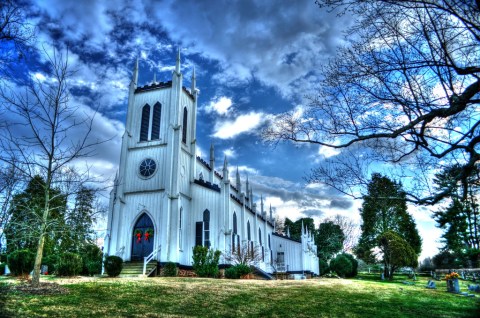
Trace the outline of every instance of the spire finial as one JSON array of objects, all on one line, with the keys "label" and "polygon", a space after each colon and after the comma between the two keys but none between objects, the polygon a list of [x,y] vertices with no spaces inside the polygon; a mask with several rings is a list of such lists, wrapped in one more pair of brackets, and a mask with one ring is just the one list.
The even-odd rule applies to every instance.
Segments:
[{"label": "spire finial", "polygon": [[133,86],[136,88],[138,83],[138,69],[139,61],[137,56],[133,72],[132,81]]},{"label": "spire finial", "polygon": [[236,174],[236,187],[240,196],[241,193],[241,182],[240,178],[239,169],[237,165]]},{"label": "spire finial", "polygon": [[181,60],[180,55],[180,47],[179,47],[177,52],[176,65],[175,72],[178,74],[180,74],[180,64]]},{"label": "spire finial", "polygon": [[211,166],[212,164],[215,160],[214,150],[214,146],[212,142],[210,148],[210,160]]},{"label": "spire finial", "polygon": [[191,81],[191,92],[194,96],[196,93],[196,81],[195,66],[193,66],[192,76]]},{"label": "spire finial", "polygon": [[157,83],[156,78],[156,72],[154,72],[153,83],[154,84],[156,84]]}]

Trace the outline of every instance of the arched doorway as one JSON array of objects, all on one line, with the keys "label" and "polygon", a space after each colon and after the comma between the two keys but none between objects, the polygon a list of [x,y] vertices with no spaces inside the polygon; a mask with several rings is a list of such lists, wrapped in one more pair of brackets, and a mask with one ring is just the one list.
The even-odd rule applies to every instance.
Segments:
[{"label": "arched doorway", "polygon": [[154,226],[152,221],[150,217],[144,212],[137,221],[135,225],[133,230],[132,245],[132,253],[131,260],[141,260],[145,257],[152,253],[153,249],[153,245],[154,237],[156,234],[154,230]]}]

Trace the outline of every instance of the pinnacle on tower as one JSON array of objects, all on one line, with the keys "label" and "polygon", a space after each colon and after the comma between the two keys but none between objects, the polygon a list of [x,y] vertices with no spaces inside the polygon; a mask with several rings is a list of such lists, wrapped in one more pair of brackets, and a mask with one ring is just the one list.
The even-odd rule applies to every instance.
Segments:
[{"label": "pinnacle on tower", "polygon": [[210,149],[210,165],[212,169],[215,167],[213,167],[215,159],[214,152],[214,146],[212,142]]},{"label": "pinnacle on tower", "polygon": [[241,194],[241,184],[239,172],[238,166],[237,165],[236,176],[236,187],[237,189],[239,194]]},{"label": "pinnacle on tower", "polygon": [[180,73],[180,65],[181,61],[180,54],[180,48],[178,48],[176,62],[175,72],[179,75]]},{"label": "pinnacle on tower", "polygon": [[153,83],[153,84],[157,84],[156,77],[156,72],[154,72]]},{"label": "pinnacle on tower", "polygon": [[226,154],[224,158],[223,171],[223,175],[224,181],[225,183],[229,183],[229,177],[228,164]]},{"label": "pinnacle on tower", "polygon": [[133,73],[131,84],[132,86],[133,84],[133,88],[136,88],[138,83],[138,68],[139,62],[137,57],[134,68]]},{"label": "pinnacle on tower", "polygon": [[191,80],[191,92],[194,96],[196,93],[196,81],[195,66],[193,66],[193,70]]}]

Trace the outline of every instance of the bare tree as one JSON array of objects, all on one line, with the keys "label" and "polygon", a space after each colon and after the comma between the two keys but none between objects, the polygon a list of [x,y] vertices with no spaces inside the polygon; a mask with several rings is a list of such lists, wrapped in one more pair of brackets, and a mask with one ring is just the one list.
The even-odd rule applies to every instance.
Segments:
[{"label": "bare tree", "polygon": [[4,229],[7,222],[9,218],[9,214],[8,212],[11,201],[16,191],[20,184],[20,179],[17,174],[15,165],[9,165],[1,168],[0,171],[0,253],[2,253],[5,247],[3,243],[4,235]]},{"label": "bare tree", "polygon": [[30,49],[35,37],[34,27],[29,23],[27,22],[25,14],[20,5],[17,1],[7,0],[0,0],[0,73],[0,79],[3,75],[7,75],[11,70],[11,63],[17,61],[23,57],[28,49]]},{"label": "bare tree", "polygon": [[339,226],[342,230],[344,235],[343,248],[343,252],[352,253],[353,248],[357,245],[360,234],[360,229],[359,224],[355,223],[351,218],[338,214],[332,217],[324,219],[321,223],[330,222]]},{"label": "bare tree", "polygon": [[231,248],[230,252],[225,254],[224,257],[227,262],[237,265],[238,264],[246,265],[250,266],[258,264],[262,259],[263,257],[261,249],[259,246],[250,245],[245,242],[240,245],[241,246],[237,246],[232,250]]},{"label": "bare tree", "polygon": [[55,50],[51,55],[45,53],[51,71],[46,80],[31,80],[17,90],[1,91],[4,106],[8,108],[13,124],[3,131],[0,142],[1,149],[0,160],[10,165],[16,160],[19,174],[25,180],[30,180],[38,174],[44,181],[43,189],[44,201],[39,219],[39,226],[34,270],[31,285],[38,286],[45,239],[52,227],[50,217],[58,207],[54,203],[59,195],[64,195],[68,196],[75,193],[91,180],[88,173],[88,168],[81,172],[73,167],[84,159],[92,155],[95,148],[101,142],[92,136],[92,129],[93,117],[70,104],[69,96],[68,79],[71,73],[68,68],[68,53],[64,55]]},{"label": "bare tree", "polygon": [[316,95],[310,97],[311,105],[303,112],[290,112],[282,114],[264,132],[265,139],[273,142],[288,141],[325,146],[342,150],[342,155],[333,157],[310,174],[307,180],[329,185],[347,194],[360,198],[359,185],[365,190],[373,164],[382,164],[394,179],[409,178],[407,201],[424,204],[434,204],[451,194],[451,187],[439,192],[432,187],[433,172],[445,165],[457,163],[463,167],[457,178],[466,188],[467,180],[480,158],[479,148],[480,138],[479,132],[480,118],[479,108],[480,76],[480,14],[478,2],[462,0],[374,0],[317,0],[318,5],[342,10],[355,18],[355,23],[347,34],[349,45],[339,50],[338,55],[321,70],[324,76]]}]

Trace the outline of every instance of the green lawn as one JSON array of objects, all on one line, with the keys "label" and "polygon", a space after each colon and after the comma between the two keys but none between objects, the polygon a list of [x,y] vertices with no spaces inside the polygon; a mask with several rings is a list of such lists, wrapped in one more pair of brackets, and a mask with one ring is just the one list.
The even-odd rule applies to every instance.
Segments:
[{"label": "green lawn", "polygon": [[[274,281],[183,278],[114,279],[100,278],[90,281],[50,279],[61,284],[70,290],[68,294],[42,296],[26,294],[22,292],[9,290],[5,287],[17,282],[12,279],[0,279],[0,317],[179,317],[344,317],[480,317],[480,294],[472,298],[446,293],[445,281],[437,282],[437,290],[425,289],[426,279],[422,279],[413,286],[405,285],[400,282],[406,278],[401,277],[392,282],[382,282],[371,276],[364,276],[360,279],[345,280],[337,279],[315,279],[304,281]],[[466,283],[462,283],[461,291],[466,291]]]}]

